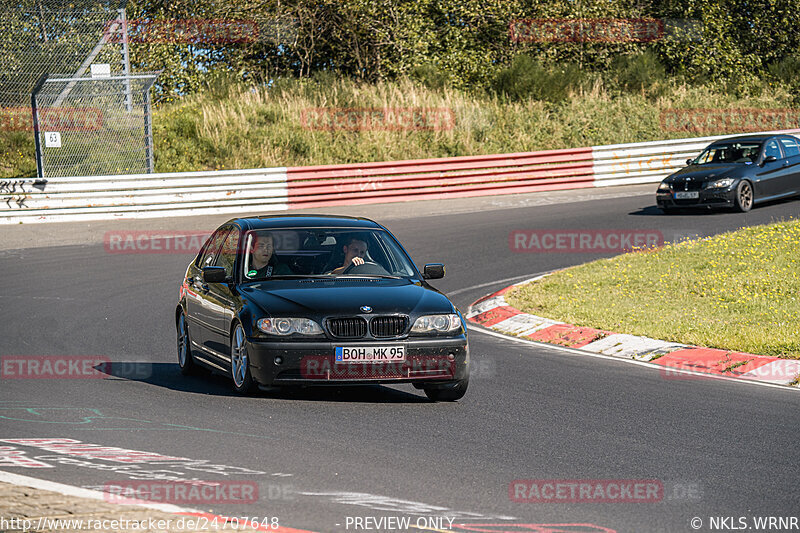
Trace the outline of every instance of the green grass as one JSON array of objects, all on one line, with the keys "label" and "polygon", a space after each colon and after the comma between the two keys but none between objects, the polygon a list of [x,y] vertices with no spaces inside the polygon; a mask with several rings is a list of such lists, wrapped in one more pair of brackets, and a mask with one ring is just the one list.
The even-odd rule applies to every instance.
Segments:
[{"label": "green grass", "polygon": [[[279,80],[270,88],[217,83],[199,93],[162,104],[154,110],[153,120],[156,172],[295,166],[487,154],[564,148],[698,136],[694,133],[662,131],[658,113],[670,108],[791,108],[792,94],[780,85],[742,98],[730,95],[717,85],[690,86],[667,80],[660,96],[607,90],[599,80],[556,103],[530,99],[510,103],[483,92],[467,92],[449,88],[431,89],[410,80],[369,84],[326,77],[314,80]],[[453,128],[437,131],[321,131],[304,128],[301,121],[303,111],[310,108],[385,108],[390,107],[450,108],[455,119]],[[32,176],[35,172],[32,134],[25,132],[0,132],[0,177]]]},{"label": "green grass", "polygon": [[634,252],[569,268],[522,287],[506,295],[509,304],[523,311],[577,325],[695,345],[795,359],[800,358],[800,221],[794,220],[747,228],[713,237],[667,245],[658,249]]}]

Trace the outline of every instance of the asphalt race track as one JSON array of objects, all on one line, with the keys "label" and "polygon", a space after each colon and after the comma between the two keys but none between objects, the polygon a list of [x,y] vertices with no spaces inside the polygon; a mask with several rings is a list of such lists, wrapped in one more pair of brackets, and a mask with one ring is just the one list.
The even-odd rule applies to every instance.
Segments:
[{"label": "asphalt race track", "polygon": [[[653,368],[504,339],[475,328],[469,336],[473,368],[468,395],[456,404],[432,403],[411,386],[316,389],[238,397],[224,378],[207,374],[183,379],[176,364],[173,312],[181,276],[191,257],[186,254],[110,254],[97,243],[0,250],[0,356],[93,355],[109,357],[115,363],[107,379],[3,379],[0,383],[0,440],[24,438],[63,438],[196,460],[117,465],[118,470],[98,469],[109,461],[84,460],[23,445],[17,448],[54,468],[23,468],[0,463],[1,470],[79,486],[100,488],[109,483],[160,476],[259,483],[259,500],[248,505],[208,504],[198,507],[231,516],[278,517],[282,526],[324,532],[354,530],[353,517],[417,517],[446,516],[458,523],[507,524],[490,531],[531,531],[511,524],[570,524],[568,531],[691,532],[690,519],[700,517],[705,532],[712,517],[789,516],[800,508],[799,472],[796,447],[800,420],[800,396],[795,390],[705,379],[667,379]],[[659,229],[667,240],[710,234],[799,215],[800,201],[768,205],[749,212],[660,216],[651,193],[563,203],[381,220],[407,248],[417,263],[445,262],[448,276],[433,285],[450,295],[463,312],[477,298],[529,275],[591,260],[601,255],[580,253],[512,253],[508,233],[518,229]],[[509,498],[509,484],[515,480],[657,480],[665,487],[662,501],[646,503],[515,503]],[[49,225],[56,240],[86,226],[76,223]],[[186,217],[186,228],[211,229],[216,225]]]}]

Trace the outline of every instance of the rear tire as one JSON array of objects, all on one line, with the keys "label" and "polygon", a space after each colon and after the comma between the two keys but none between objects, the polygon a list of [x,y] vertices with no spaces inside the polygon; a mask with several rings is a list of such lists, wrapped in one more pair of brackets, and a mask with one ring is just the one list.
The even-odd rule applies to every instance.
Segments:
[{"label": "rear tire", "polygon": [[191,351],[191,344],[185,314],[181,312],[178,319],[177,326],[177,339],[178,361],[181,374],[186,375],[192,374],[196,369],[196,365],[193,359]]},{"label": "rear tire", "polygon": [[737,187],[735,199],[735,207],[738,212],[748,212],[752,207],[754,198],[752,185],[748,181],[742,180]]},{"label": "rear tire", "polygon": [[451,402],[461,399],[465,394],[468,387],[469,379],[459,380],[444,386],[430,387],[424,387],[424,391],[427,397],[434,402],[445,401]]},{"label": "rear tire", "polygon": [[247,395],[254,388],[254,383],[251,376],[249,364],[250,359],[247,350],[247,342],[242,325],[237,323],[231,336],[231,375],[235,391],[243,395]]}]

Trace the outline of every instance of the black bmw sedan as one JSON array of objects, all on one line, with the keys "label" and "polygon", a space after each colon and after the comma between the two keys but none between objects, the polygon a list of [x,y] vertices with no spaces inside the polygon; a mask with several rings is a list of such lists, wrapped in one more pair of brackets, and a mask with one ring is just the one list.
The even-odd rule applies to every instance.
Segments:
[{"label": "black bmw sedan", "polygon": [[657,204],[667,215],[680,208],[701,207],[732,207],[743,212],[749,211],[755,204],[784,198],[800,194],[800,139],[789,135],[747,135],[719,140],[708,146],[698,157],[687,161],[687,166],[663,180],[657,191]]},{"label": "black bmw sedan", "polygon": [[412,383],[434,401],[454,401],[464,396],[469,382],[469,361],[466,324],[461,314],[447,297],[428,284],[427,280],[444,277],[444,264],[427,264],[420,273],[405,250],[386,228],[369,219],[327,216],[285,215],[234,219],[220,226],[208,239],[186,271],[175,312],[178,360],[182,372],[186,375],[199,365],[229,375],[237,392],[246,393],[256,387],[327,384]]}]

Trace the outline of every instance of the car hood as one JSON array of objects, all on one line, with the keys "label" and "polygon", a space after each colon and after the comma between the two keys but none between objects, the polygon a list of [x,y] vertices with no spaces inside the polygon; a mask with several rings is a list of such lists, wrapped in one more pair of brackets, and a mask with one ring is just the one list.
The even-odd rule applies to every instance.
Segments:
[{"label": "car hood", "polygon": [[737,177],[743,173],[751,165],[735,164],[705,164],[703,165],[690,165],[670,175],[666,180],[669,183],[681,183],[685,181],[695,181],[702,182],[716,180],[728,177]]},{"label": "car hood", "polygon": [[361,306],[370,306],[373,314],[402,313],[407,314],[444,313],[453,312],[454,307],[447,297],[430,287],[411,280],[338,278],[331,280],[312,279],[296,280],[277,280],[252,283],[240,287],[241,294],[266,313],[273,316],[303,316],[301,317],[363,314]]}]

